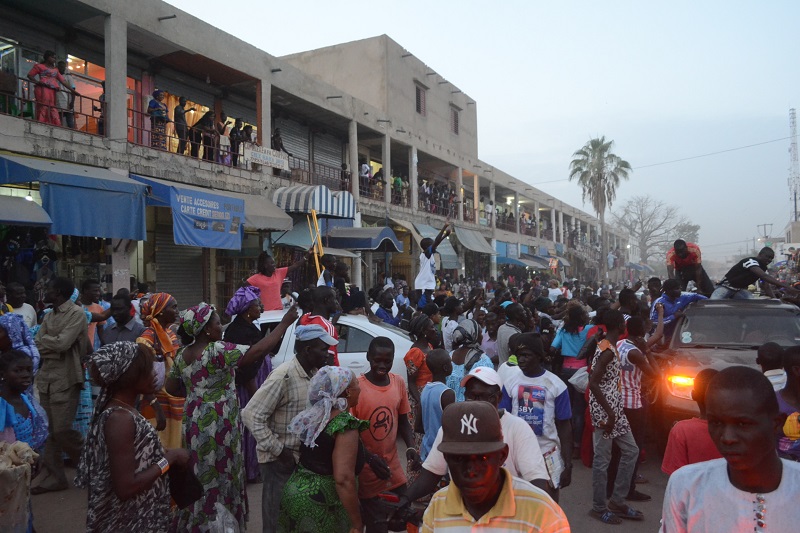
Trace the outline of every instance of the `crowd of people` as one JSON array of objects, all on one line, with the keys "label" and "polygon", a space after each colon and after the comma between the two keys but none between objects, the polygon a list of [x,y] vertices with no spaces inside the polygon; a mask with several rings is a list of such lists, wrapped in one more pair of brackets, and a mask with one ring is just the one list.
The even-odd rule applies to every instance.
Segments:
[{"label": "crowd of people", "polygon": [[[491,285],[459,279],[455,293],[442,292],[434,252],[451,230],[445,225],[435,239],[423,239],[419,274],[411,286],[402,279],[387,280],[368,295],[350,282],[347,265],[325,255],[317,283],[292,296],[285,277],[309,258],[278,268],[270,254],[261,254],[258,270],[231,298],[223,314],[207,303],[183,306],[167,293],[118,293],[104,306],[97,280],[86,280],[78,291],[67,278],[52,278],[44,296],[50,307],[30,325],[16,287],[0,318],[0,407],[2,440],[25,442],[42,454],[30,489],[33,495],[66,489],[65,455],[77,466],[76,486],[88,488],[88,531],[205,531],[227,520],[244,530],[252,508],[245,491],[247,482],[262,482],[261,518],[264,532],[385,532],[390,530],[461,531],[481,523],[502,531],[570,531],[568,518],[558,504],[562,490],[589,490],[572,486],[572,464],[579,460],[592,469],[591,516],[608,525],[645,519],[634,503],[652,499],[637,488],[646,481],[638,472],[648,422],[646,384],[659,379],[660,367],[654,356],[681,310],[704,295],[681,291],[681,280],[651,278],[644,287],[612,289],[552,280],[491,281]],[[680,422],[671,430],[661,469],[671,475],[664,501],[663,532],[712,530],[722,519],[728,532],[743,524],[785,532],[795,511],[766,513],[766,508],[787,510],[800,482],[800,348],[767,344],[758,349],[762,372],[742,366],[699,374],[693,386],[701,417]],[[373,337],[365,356],[370,369],[361,376],[338,364],[338,314],[358,314],[407,329],[412,344],[405,354],[386,336]],[[754,258],[742,259],[713,291],[741,291],[744,275],[766,278],[771,249],[764,249]],[[292,326],[295,356],[273,369],[271,358]],[[286,310],[281,322],[265,333],[253,323],[264,310]],[[406,377],[391,372],[396,356],[404,359]],[[397,438],[404,440],[406,455],[399,454]],[[684,274],[702,278],[695,267]]]}]

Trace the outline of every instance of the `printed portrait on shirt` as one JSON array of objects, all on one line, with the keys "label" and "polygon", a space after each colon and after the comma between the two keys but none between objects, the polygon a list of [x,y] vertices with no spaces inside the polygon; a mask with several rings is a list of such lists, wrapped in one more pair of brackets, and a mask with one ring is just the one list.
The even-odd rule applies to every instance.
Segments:
[{"label": "printed portrait on shirt", "polygon": [[543,387],[528,385],[519,385],[517,399],[518,405],[517,414],[531,426],[537,436],[541,436],[543,431],[544,419],[544,410],[546,395],[546,391]]}]

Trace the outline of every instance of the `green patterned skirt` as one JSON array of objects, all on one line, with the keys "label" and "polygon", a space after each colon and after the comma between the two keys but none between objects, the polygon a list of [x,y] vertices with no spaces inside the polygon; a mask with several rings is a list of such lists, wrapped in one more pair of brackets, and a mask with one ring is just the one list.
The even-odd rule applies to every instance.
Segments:
[{"label": "green patterned skirt", "polygon": [[347,533],[350,528],[350,519],[339,498],[333,476],[316,474],[299,464],[284,487],[281,501],[278,525],[278,531],[282,533],[306,533],[310,532],[323,533]]}]

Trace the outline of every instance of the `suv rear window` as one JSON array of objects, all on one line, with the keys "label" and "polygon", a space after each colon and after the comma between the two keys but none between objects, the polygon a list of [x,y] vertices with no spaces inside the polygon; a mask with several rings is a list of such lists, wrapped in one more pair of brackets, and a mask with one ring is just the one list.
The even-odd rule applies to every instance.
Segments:
[{"label": "suv rear window", "polygon": [[733,309],[696,309],[687,314],[673,338],[673,343],[677,346],[746,346],[755,348],[766,342],[775,342],[784,347],[800,344],[800,315],[792,311],[776,309],[761,309],[755,310],[751,308]]}]

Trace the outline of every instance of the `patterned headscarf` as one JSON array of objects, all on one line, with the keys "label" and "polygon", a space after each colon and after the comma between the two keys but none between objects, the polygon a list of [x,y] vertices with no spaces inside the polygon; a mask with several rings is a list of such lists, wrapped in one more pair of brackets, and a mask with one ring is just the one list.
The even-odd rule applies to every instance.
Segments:
[{"label": "patterned headscarf", "polygon": [[88,481],[88,463],[90,454],[95,450],[101,429],[97,425],[97,421],[111,398],[111,389],[123,374],[130,368],[138,353],[138,344],[128,341],[121,341],[102,346],[90,356],[96,368],[104,383],[97,398],[90,428],[83,446],[75,480],[77,486],[83,488]]},{"label": "patterned headscarf", "polygon": [[190,307],[180,313],[180,326],[186,334],[194,338],[200,333],[209,321],[215,310],[213,306],[202,301],[199,305]]},{"label": "patterned headscarf", "polygon": [[140,315],[145,326],[152,328],[156,335],[161,346],[163,353],[172,357],[177,351],[163,326],[156,317],[176,300],[168,293],[161,292],[152,294],[147,300],[141,302],[140,307]]},{"label": "patterned headscarf", "polygon": [[468,319],[461,322],[455,330],[452,336],[452,340],[453,346],[474,348],[475,349],[480,349],[480,346],[478,342],[478,335],[481,330],[479,325],[474,319]]},{"label": "patterned headscarf", "polygon": [[236,292],[227,305],[225,312],[230,317],[244,313],[249,308],[253,301],[260,299],[260,289],[253,286],[247,286],[245,287],[240,287]]},{"label": "patterned headscarf", "polygon": [[288,427],[289,432],[295,435],[307,446],[312,448],[316,446],[315,441],[330,420],[331,409],[347,410],[347,399],[339,396],[347,389],[354,377],[353,372],[346,368],[331,366],[323,366],[311,380],[309,387],[309,401],[311,406],[303,411],[293,418]]},{"label": "patterned headscarf", "polygon": [[37,371],[40,365],[40,355],[30,331],[21,315],[11,313],[0,316],[0,328],[4,329],[11,343],[12,349],[21,351],[29,355],[33,361],[34,373]]}]

